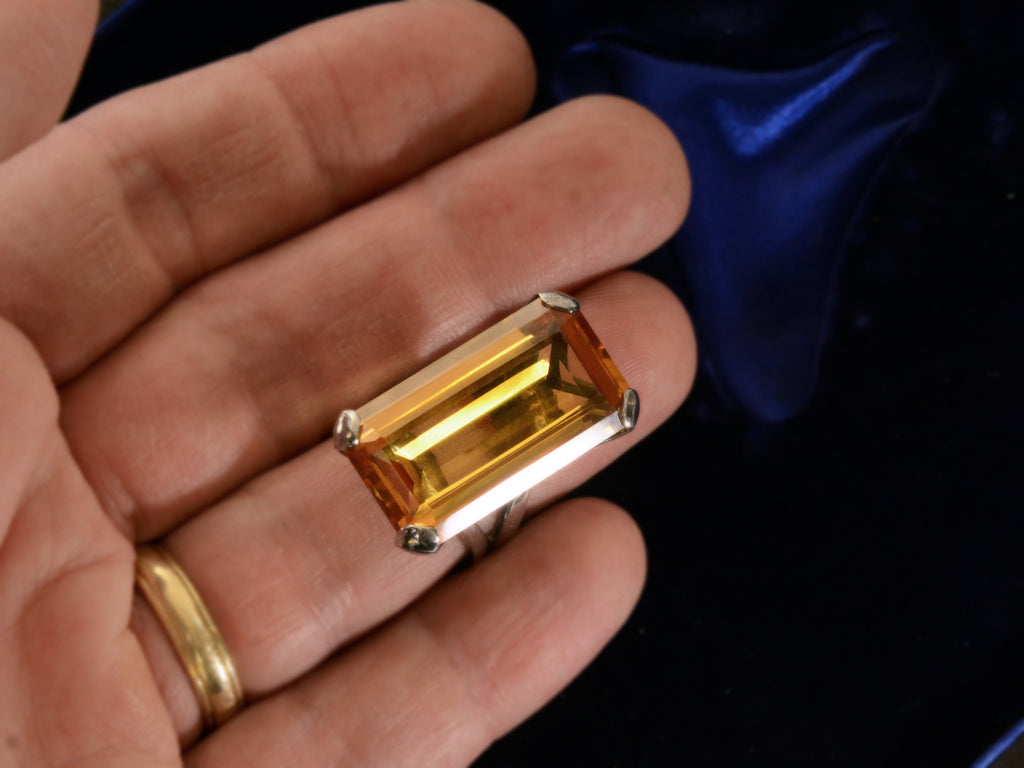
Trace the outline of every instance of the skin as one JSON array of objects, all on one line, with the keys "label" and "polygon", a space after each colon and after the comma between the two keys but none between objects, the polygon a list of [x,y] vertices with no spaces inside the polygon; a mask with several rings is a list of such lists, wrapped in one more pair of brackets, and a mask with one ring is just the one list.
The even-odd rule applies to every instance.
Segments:
[{"label": "skin", "polygon": [[[664,241],[681,224],[690,196],[684,155],[667,129],[642,108],[608,96],[578,100],[520,125],[533,97],[534,75],[527,44],[507,21],[483,5],[459,0],[428,0],[375,7],[304,28],[257,50],[127,94],[56,126],[93,32],[96,8],[77,0],[7,0],[0,8],[0,91],[11,96],[0,123],[0,558],[0,766],[95,766],[464,765],[547,701],[589,662],[625,621],[643,585],[645,558],[641,534],[626,513],[600,499],[555,500],[657,427],[683,400],[694,374],[694,341],[687,316],[671,292],[645,276],[618,271]],[[394,549],[392,530],[350,467],[324,440],[339,409],[361,403],[547,288],[571,291],[644,404],[638,430],[586,457],[530,495],[535,516],[512,542],[471,568],[448,575],[464,554],[455,541],[431,558]],[[148,607],[132,592],[135,544],[162,538],[201,592],[237,662],[250,705],[222,728],[200,740],[199,712],[186,677]]]}]

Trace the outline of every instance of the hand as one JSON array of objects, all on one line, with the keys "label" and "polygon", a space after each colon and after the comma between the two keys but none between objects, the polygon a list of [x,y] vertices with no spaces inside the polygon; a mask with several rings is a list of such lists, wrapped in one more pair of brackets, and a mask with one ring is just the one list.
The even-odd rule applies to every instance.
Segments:
[{"label": "hand", "polygon": [[[694,345],[687,316],[669,291],[645,276],[615,271],[656,247],[678,227],[689,199],[686,163],[670,132],[643,109],[612,97],[579,100],[516,127],[532,101],[533,73],[526,44],[508,22],[481,4],[436,0],[375,7],[303,29],[249,53],[119,97],[55,128],[96,21],[79,0],[7,0],[0,10],[0,91],[7,94],[0,132],[0,519],[0,766],[99,766],[464,765],[553,696],[596,654],[628,616],[644,579],[644,551],[637,527],[622,511],[594,498],[556,504],[481,563],[445,579],[463,553],[454,541],[434,557],[416,557],[393,547],[393,531],[348,464],[324,440],[339,409],[361,403],[544,289],[571,290],[645,405],[640,425],[629,437],[602,447],[531,494],[533,506],[544,506],[621,453],[679,406],[694,373]],[[200,742],[199,711],[187,678],[149,607],[132,592],[135,545],[161,537],[204,597],[237,663],[250,705]]]}]

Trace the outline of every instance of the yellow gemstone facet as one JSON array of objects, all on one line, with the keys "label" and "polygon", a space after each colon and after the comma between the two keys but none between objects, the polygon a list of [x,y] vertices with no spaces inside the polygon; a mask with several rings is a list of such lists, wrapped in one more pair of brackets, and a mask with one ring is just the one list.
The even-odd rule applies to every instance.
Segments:
[{"label": "yellow gemstone facet", "polygon": [[441,543],[481,520],[596,445],[632,428],[632,416],[623,421],[622,405],[635,396],[580,312],[552,307],[563,305],[575,311],[575,303],[560,294],[543,294],[537,299],[357,410],[361,430],[345,451],[397,530],[409,525],[435,528]]}]

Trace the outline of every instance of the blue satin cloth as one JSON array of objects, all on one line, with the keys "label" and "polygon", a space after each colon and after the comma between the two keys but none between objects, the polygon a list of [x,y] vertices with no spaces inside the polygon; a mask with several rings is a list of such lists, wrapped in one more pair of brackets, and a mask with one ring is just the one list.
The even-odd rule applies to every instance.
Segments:
[{"label": "blue satin cloth", "polygon": [[1019,768],[1024,762],[1024,720],[1016,724],[989,750],[973,764],[970,768]]},{"label": "blue satin cloth", "polygon": [[913,40],[884,30],[862,38],[804,67],[785,71],[745,71],[679,60],[668,53],[653,53],[628,36],[584,41],[568,51],[558,74],[556,93],[564,99],[587,93],[619,93],[646,105],[672,127],[686,150],[693,178],[694,198],[688,222],[667,248],[683,273],[678,285],[696,322],[704,369],[731,403],[759,421],[778,421],[796,414],[813,394],[822,352],[829,338],[844,248],[855,217],[890,149],[927,107],[935,88],[935,69],[924,50]]}]

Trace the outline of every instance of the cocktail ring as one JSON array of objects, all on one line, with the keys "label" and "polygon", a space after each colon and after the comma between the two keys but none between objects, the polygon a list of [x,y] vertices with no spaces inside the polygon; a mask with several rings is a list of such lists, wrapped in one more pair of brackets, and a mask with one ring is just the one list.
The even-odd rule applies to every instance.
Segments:
[{"label": "cocktail ring", "polygon": [[347,456],[398,532],[396,544],[415,553],[433,553],[452,538],[460,535],[475,557],[512,534],[522,516],[522,499],[529,489],[601,443],[634,429],[640,403],[580,312],[579,302],[562,293],[543,291],[533,301],[356,410],[343,410],[335,424],[335,446]]}]

